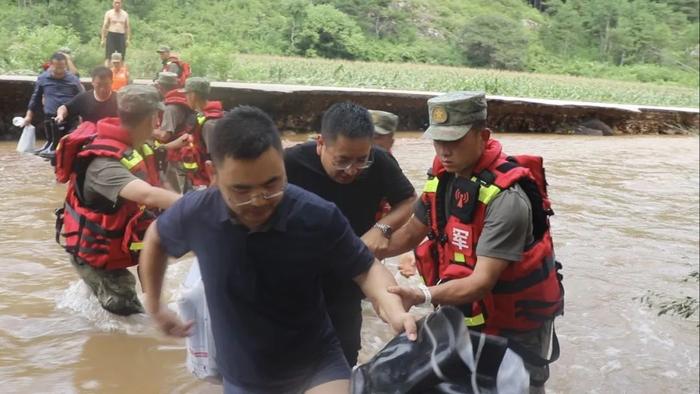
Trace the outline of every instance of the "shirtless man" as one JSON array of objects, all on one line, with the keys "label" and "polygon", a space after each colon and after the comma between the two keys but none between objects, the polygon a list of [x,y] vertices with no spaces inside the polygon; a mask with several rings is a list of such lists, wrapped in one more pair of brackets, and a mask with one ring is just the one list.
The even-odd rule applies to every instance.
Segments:
[{"label": "shirtless man", "polygon": [[128,13],[121,8],[122,4],[122,0],[113,0],[113,9],[108,10],[105,14],[101,32],[101,45],[105,47],[105,66],[109,66],[110,57],[115,52],[122,54],[122,61],[125,61],[126,50],[130,41],[131,32]]}]

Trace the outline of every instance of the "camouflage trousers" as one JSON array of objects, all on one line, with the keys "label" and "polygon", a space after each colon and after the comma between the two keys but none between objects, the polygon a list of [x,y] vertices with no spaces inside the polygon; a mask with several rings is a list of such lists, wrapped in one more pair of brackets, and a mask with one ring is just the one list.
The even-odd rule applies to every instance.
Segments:
[{"label": "camouflage trousers", "polygon": [[144,309],[136,294],[136,279],[127,268],[111,270],[107,270],[93,267],[77,258],[70,256],[70,261],[82,279],[91,289],[103,308],[109,312],[122,316],[126,316],[138,313],[143,313]]},{"label": "camouflage trousers", "polygon": [[[549,355],[553,329],[553,320],[545,322],[539,329],[521,333],[503,334],[507,337],[514,340],[531,352],[538,355],[543,358],[548,358]],[[544,384],[549,379],[549,366],[540,367],[525,363],[525,367],[530,375],[530,394],[545,394]]]}]

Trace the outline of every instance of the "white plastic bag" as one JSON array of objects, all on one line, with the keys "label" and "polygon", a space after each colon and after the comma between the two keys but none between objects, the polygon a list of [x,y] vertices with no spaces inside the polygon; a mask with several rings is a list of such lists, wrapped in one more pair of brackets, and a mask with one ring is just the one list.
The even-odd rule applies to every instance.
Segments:
[{"label": "white plastic bag", "polygon": [[24,153],[34,153],[36,138],[35,133],[35,127],[32,125],[28,125],[24,127],[24,128],[16,148],[17,152]]},{"label": "white plastic bag", "polygon": [[187,353],[186,364],[188,370],[200,379],[215,383],[222,384],[222,379],[215,361],[215,347],[204,289],[197,259],[195,259],[185,280],[182,285],[180,298],[178,300],[178,307],[181,318],[186,321],[190,320],[194,321],[193,332],[186,340]]}]

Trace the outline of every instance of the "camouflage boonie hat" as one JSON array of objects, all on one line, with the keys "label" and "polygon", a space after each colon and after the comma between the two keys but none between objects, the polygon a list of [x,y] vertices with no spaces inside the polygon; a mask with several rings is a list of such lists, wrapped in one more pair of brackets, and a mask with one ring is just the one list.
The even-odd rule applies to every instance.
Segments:
[{"label": "camouflage boonie hat", "polygon": [[374,126],[374,132],[381,135],[387,135],[395,132],[398,126],[399,117],[392,113],[384,111],[374,110],[369,110]]},{"label": "camouflage boonie hat", "polygon": [[429,139],[443,141],[454,141],[459,139],[468,133],[472,126],[473,121],[486,120],[487,116],[487,104],[484,92],[452,92],[432,98],[428,101],[428,105],[430,125],[422,137]]},{"label": "camouflage boonie hat", "polygon": [[160,95],[158,91],[155,87],[146,85],[132,85],[123,86],[117,93],[117,103],[119,110],[129,113],[141,113],[158,110],[162,111],[165,109],[164,105],[161,101]]},{"label": "camouflage boonie hat", "polygon": [[169,46],[165,45],[161,45],[156,51],[157,53],[161,53],[170,52],[171,50]]},{"label": "camouflage boonie hat", "polygon": [[177,74],[176,74],[172,72],[164,71],[165,72],[160,72],[156,81],[157,84],[167,86],[176,86],[179,84]]},{"label": "camouflage boonie hat", "polygon": [[198,77],[191,77],[186,80],[184,88],[185,93],[192,92],[199,93],[204,95],[208,95],[211,89],[210,86],[210,82],[206,78]]}]

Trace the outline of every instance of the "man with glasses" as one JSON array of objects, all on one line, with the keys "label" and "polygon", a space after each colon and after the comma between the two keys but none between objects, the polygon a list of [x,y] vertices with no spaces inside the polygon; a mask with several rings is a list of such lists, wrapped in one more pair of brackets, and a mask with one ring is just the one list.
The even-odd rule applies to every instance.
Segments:
[{"label": "man with glasses", "polygon": [[[360,237],[372,253],[386,247],[393,229],[402,226],[410,217],[415,196],[415,190],[394,159],[383,149],[373,147],[374,127],[370,114],[366,109],[354,103],[346,102],[333,105],[325,113],[322,120],[321,134],[317,141],[307,142],[285,150],[285,161],[289,182],[312,192],[336,205],[348,220],[355,234]],[[348,362],[351,366],[356,364],[361,342],[360,334],[362,322],[361,305],[362,294],[352,281],[330,275],[323,279],[324,294],[330,316]],[[384,198],[392,207],[392,211],[376,222],[377,207]]]},{"label": "man with glasses", "polygon": [[160,328],[168,335],[187,336],[192,322],[183,323],[159,301],[167,263],[166,255],[179,257],[192,250],[197,255],[211,319],[218,366],[224,380],[224,393],[348,393],[350,371],[328,317],[320,284],[321,276],[330,273],[358,284],[367,297],[378,305],[384,319],[397,331],[405,330],[410,339],[416,339],[415,318],[404,310],[400,297],[388,293],[386,289],[396,283],[388,270],[378,262],[358,237],[353,234],[346,219],[335,205],[287,182],[280,136],[272,120],[256,107],[240,106],[218,121],[211,136],[213,187],[185,195],[180,202],[164,212],[148,230],[141,261],[146,287],[146,308]]}]

